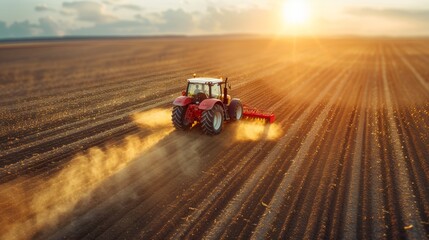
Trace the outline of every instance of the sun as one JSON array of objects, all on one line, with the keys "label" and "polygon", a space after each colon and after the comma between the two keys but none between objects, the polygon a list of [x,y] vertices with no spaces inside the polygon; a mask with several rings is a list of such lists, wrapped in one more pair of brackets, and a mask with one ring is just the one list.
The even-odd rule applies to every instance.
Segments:
[{"label": "sun", "polygon": [[310,16],[310,9],[305,0],[288,0],[284,5],[282,14],[284,23],[287,24],[294,25],[298,25],[303,24],[307,22]]}]

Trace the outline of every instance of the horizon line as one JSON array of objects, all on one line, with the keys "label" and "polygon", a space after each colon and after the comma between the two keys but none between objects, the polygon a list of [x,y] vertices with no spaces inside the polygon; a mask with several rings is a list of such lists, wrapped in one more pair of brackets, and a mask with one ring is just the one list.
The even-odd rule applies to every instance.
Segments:
[{"label": "horizon line", "polygon": [[108,39],[145,39],[168,38],[204,38],[208,37],[213,38],[220,37],[218,38],[227,37],[244,37],[267,38],[277,37],[278,38],[349,38],[364,38],[370,39],[383,38],[404,39],[429,38],[429,34],[427,35],[370,35],[348,34],[332,34],[310,35],[300,34],[302,35],[284,34],[269,34],[247,33],[223,33],[221,34],[206,34],[196,35],[176,34],[132,35],[96,35],[92,36],[82,35],[50,36],[25,37],[17,38],[0,38],[0,43],[17,42],[45,41],[56,40],[88,40],[95,39],[93,40]]}]

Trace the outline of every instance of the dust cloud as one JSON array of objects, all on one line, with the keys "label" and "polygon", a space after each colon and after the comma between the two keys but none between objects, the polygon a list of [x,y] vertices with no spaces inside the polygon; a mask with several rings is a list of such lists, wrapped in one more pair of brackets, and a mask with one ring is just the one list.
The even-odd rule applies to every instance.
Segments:
[{"label": "dust cloud", "polygon": [[275,140],[279,138],[282,134],[282,130],[279,125],[275,123],[271,124],[267,124],[264,120],[260,120],[254,119],[256,120],[246,120],[240,121],[236,127],[235,134],[235,139],[239,141],[246,141],[269,140]]},{"label": "dust cloud", "polygon": [[171,124],[171,110],[167,109],[163,109],[157,108],[158,109],[154,109],[139,113],[134,114],[133,117],[134,121],[138,124],[143,127],[150,127],[154,128],[159,127],[163,127],[170,126]]},{"label": "dust cloud", "polygon": [[136,114],[132,117],[138,124],[147,128],[155,127],[149,136],[142,138],[134,136],[127,136],[120,145],[107,145],[102,148],[96,147],[92,148],[85,154],[77,155],[57,174],[48,179],[36,178],[23,178],[1,185],[0,204],[2,218],[0,220],[0,239],[26,239],[31,238],[44,228],[55,227],[62,218],[73,210],[80,200],[87,197],[108,178],[126,167],[131,162],[136,159],[140,161],[146,152],[157,148],[156,144],[163,139],[173,131],[170,122],[170,110],[156,109]]}]

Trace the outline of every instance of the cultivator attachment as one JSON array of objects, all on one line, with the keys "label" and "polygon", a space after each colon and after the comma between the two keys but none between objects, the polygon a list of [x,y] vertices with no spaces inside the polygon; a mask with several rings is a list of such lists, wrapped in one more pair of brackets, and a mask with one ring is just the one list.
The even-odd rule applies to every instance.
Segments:
[{"label": "cultivator attachment", "polygon": [[271,112],[266,111],[257,109],[257,108],[250,107],[246,105],[243,105],[243,117],[249,119],[261,119],[266,121],[270,123],[273,123],[275,120],[275,115]]}]

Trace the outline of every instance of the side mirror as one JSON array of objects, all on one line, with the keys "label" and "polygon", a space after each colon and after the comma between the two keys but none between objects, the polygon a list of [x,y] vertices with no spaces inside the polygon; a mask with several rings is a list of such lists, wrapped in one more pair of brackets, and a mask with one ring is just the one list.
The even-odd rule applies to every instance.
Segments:
[{"label": "side mirror", "polygon": [[228,87],[231,91],[231,86],[232,85],[228,84]]},{"label": "side mirror", "polygon": [[184,90],[180,93],[182,93],[182,96],[186,96],[186,91]]}]

